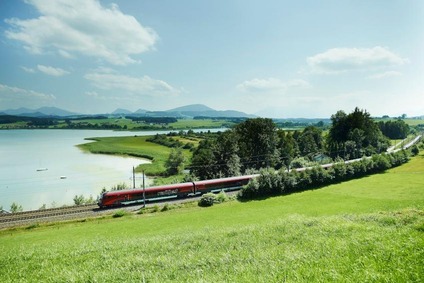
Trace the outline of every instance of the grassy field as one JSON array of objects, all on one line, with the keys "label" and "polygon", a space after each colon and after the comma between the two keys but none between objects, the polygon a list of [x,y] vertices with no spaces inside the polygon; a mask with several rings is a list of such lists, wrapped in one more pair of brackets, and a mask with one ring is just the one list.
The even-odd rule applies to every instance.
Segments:
[{"label": "grassy field", "polygon": [[[122,118],[94,118],[80,119],[54,119],[54,125],[41,126],[41,128],[58,129],[77,128],[84,129],[109,129],[132,130],[178,130],[218,128],[222,128],[231,127],[237,123],[224,118],[220,119],[206,119],[202,120],[188,119],[178,119],[178,122],[166,124],[158,123],[151,123],[140,121],[134,121],[130,119]],[[12,129],[37,128],[37,126],[31,125],[31,121],[19,121],[12,123],[0,124],[0,129]]]},{"label": "grassy field", "polygon": [[[127,155],[145,158],[151,160],[152,164],[142,164],[135,170],[140,171],[145,170],[146,174],[152,176],[160,174],[165,170],[164,164],[169,156],[171,149],[165,146],[146,141],[150,136],[135,136],[131,137],[110,137],[94,138],[95,142],[78,145],[83,150],[95,153],[110,154],[123,155]],[[183,150],[184,153],[187,159],[191,157],[189,150]]]},{"label": "grassy field", "polygon": [[380,174],[297,194],[241,203],[234,201],[207,208],[190,207],[164,212],[129,215],[121,218],[106,218],[12,230],[0,231],[0,282],[245,282],[421,282],[424,277],[424,156],[420,155],[404,165]]}]

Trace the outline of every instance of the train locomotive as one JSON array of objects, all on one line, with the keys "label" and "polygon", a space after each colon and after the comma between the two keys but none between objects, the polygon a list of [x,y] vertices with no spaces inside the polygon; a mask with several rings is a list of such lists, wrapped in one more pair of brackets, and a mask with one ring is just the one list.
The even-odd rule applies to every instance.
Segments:
[{"label": "train locomotive", "polygon": [[182,198],[200,195],[205,193],[212,192],[227,191],[236,190],[247,184],[249,180],[258,176],[260,176],[255,174],[256,175],[250,175],[217,179],[198,181],[150,187],[145,189],[135,189],[106,192],[101,195],[98,202],[100,208],[114,207],[139,203],[144,201],[151,201],[175,198]]}]

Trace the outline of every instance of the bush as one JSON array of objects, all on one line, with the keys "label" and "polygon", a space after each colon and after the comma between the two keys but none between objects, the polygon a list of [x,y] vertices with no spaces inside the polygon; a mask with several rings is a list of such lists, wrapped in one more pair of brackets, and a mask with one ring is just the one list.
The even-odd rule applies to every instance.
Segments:
[{"label": "bush", "polygon": [[259,182],[256,177],[255,179],[251,179],[248,184],[239,191],[237,197],[240,199],[252,199],[257,197],[260,196]]},{"label": "bush", "polygon": [[315,167],[311,169],[303,170],[299,172],[295,170],[288,172],[280,171],[276,173],[272,170],[263,170],[258,178],[252,179],[238,194],[238,199],[252,199],[267,196],[272,196],[318,188],[320,186],[364,176],[373,173],[381,172],[392,167],[398,166],[407,162],[409,158],[406,151],[401,151],[391,154],[387,154],[375,155],[371,158],[364,158],[360,161],[349,163],[336,163],[330,168],[326,170],[320,167]]},{"label": "bush", "polygon": [[220,193],[216,195],[216,202],[218,203],[222,203],[228,201],[228,197],[226,193],[224,192],[226,191],[221,191]]},{"label": "bush", "polygon": [[75,195],[73,199],[75,205],[83,205],[85,201],[85,199],[83,195]]},{"label": "bush", "polygon": [[411,152],[413,156],[415,156],[419,154],[419,148],[415,145],[411,148]]},{"label": "bush", "polygon": [[167,211],[170,209],[170,206],[167,202],[162,208],[161,210],[162,212]]},{"label": "bush", "polygon": [[10,212],[13,213],[22,212],[23,210],[23,209],[22,205],[16,204],[18,203],[13,202],[10,208]]},{"label": "bush", "polygon": [[207,193],[202,196],[198,203],[199,206],[204,207],[208,207],[213,205],[216,201],[216,195],[212,193]]},{"label": "bush", "polygon": [[128,212],[126,210],[122,209],[120,210],[119,210],[113,214],[113,218],[119,218],[124,216],[128,214]]}]

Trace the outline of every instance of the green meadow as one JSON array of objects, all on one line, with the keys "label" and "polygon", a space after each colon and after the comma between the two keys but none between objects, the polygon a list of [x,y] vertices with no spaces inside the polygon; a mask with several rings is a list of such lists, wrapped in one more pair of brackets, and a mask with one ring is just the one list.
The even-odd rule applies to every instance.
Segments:
[{"label": "green meadow", "polygon": [[48,225],[34,225],[30,227],[0,231],[0,282],[253,282],[421,282],[424,277],[424,155],[420,154],[406,164],[383,173],[296,194],[245,202],[232,201],[206,208],[201,208],[194,205],[162,212],[125,215],[119,218],[108,217]]},{"label": "green meadow", "polygon": [[[150,160],[152,164],[142,164],[135,169],[139,172],[145,170],[146,174],[152,176],[161,175],[165,170],[165,162],[168,158],[171,151],[171,148],[147,141],[150,136],[133,136],[131,137],[112,137],[92,138],[93,142],[80,145],[78,147],[85,151],[88,151],[92,153],[105,154],[126,155],[144,158]],[[184,155],[188,160],[191,156],[190,150],[183,150]]]}]

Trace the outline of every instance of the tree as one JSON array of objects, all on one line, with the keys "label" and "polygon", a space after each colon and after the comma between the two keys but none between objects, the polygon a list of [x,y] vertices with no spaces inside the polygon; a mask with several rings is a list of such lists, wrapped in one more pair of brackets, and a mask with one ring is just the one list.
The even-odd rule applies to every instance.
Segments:
[{"label": "tree", "polygon": [[230,130],[219,134],[217,138],[202,141],[194,152],[193,154],[191,172],[201,179],[208,179],[220,177],[227,177],[240,175],[241,163],[238,155],[239,149],[237,142],[238,138],[234,131]]},{"label": "tree", "polygon": [[312,126],[307,126],[303,131],[298,137],[298,138],[297,142],[299,147],[300,153],[304,156],[312,157],[313,154],[320,152],[323,150],[323,145],[322,132],[319,128]]},{"label": "tree", "polygon": [[280,168],[284,166],[288,168],[294,157],[295,158],[296,157],[298,150],[298,146],[296,141],[293,137],[293,136],[290,132],[286,132],[282,130],[278,130],[280,131],[277,131],[278,139],[277,149],[278,149],[280,160],[278,165],[277,163],[277,168]]},{"label": "tree", "polygon": [[243,169],[245,170],[249,168],[259,169],[264,167],[268,167],[276,165],[278,158],[277,144],[278,140],[276,126],[271,119],[263,118],[256,118],[254,119],[249,119],[239,124],[235,128],[235,132],[238,136],[239,156],[243,165]]},{"label": "tree", "polygon": [[168,158],[165,163],[166,170],[168,175],[175,175],[180,174],[183,172],[185,159],[184,155],[181,149],[177,148],[178,149],[172,149]]},{"label": "tree", "polygon": [[347,115],[342,111],[338,111],[335,115],[331,115],[332,125],[327,136],[327,146],[330,156],[335,157],[349,158],[362,156],[363,154],[370,155],[374,153],[380,153],[386,150],[389,145],[389,141],[383,135],[380,129],[377,125],[371,118],[369,113],[364,110],[360,110],[358,107],[353,112]]},{"label": "tree", "polygon": [[191,173],[201,179],[211,179],[215,177],[215,167],[216,161],[213,152],[213,141],[206,139],[200,142],[198,147],[193,153],[191,165],[191,170],[190,168]]},{"label": "tree", "polygon": [[213,151],[214,159],[216,163],[215,171],[217,176],[223,177],[227,177],[240,175],[241,164],[238,154],[239,153],[238,138],[235,132],[230,130],[220,134],[217,138],[213,146]]},{"label": "tree", "polygon": [[406,138],[410,130],[409,126],[402,120],[397,120],[395,121],[385,121],[387,122],[379,121],[378,125],[383,134],[387,137],[391,139],[402,139]]}]

